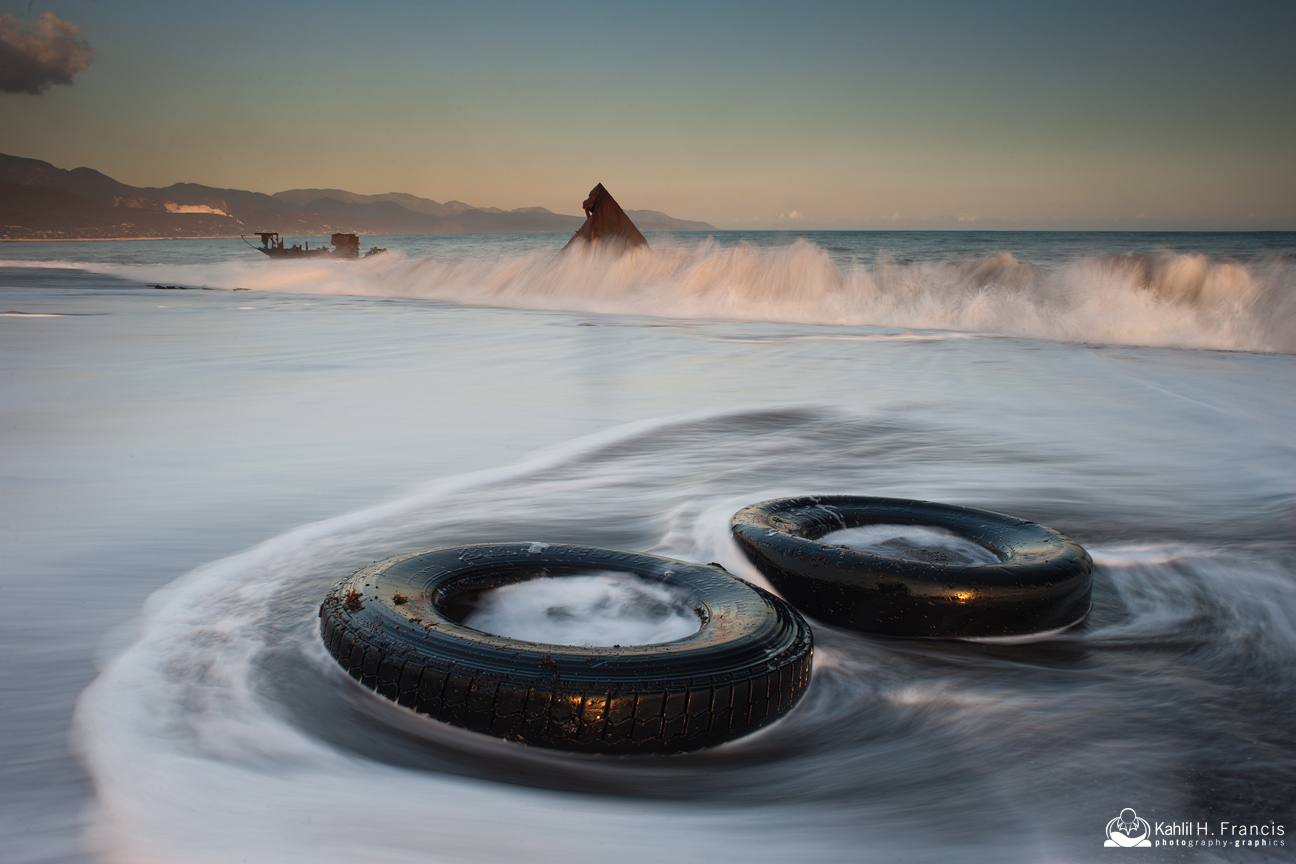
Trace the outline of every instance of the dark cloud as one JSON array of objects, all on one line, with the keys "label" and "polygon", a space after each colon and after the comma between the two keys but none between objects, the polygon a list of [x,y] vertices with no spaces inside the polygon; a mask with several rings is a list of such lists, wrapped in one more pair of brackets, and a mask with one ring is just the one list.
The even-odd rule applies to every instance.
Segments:
[{"label": "dark cloud", "polygon": [[72,76],[88,68],[95,52],[83,38],[80,27],[61,20],[51,12],[46,12],[31,22],[22,21],[12,14],[0,15],[0,92],[39,95],[53,85],[72,85]]}]

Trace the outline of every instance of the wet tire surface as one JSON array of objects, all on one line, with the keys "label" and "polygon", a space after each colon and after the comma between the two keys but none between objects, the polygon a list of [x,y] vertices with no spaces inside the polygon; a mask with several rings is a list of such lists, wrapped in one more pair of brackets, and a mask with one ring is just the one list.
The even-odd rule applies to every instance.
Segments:
[{"label": "wet tire surface", "polygon": [[[822,495],[768,500],[745,508],[732,517],[732,533],[746,555],[787,600],[802,612],[830,624],[872,634],[902,637],[1009,637],[1059,630],[1085,619],[1090,607],[1093,562],[1083,548],[1052,528],[990,511],[917,500],[845,495]],[[836,530],[874,524],[899,524],[941,527],[987,548],[1001,560],[991,564],[935,563],[888,556],[817,542],[817,538]]]},{"label": "wet tire surface", "polygon": [[[596,753],[670,753],[712,746],[754,731],[788,712],[804,693],[810,678],[812,636],[804,620],[783,601],[718,569],[654,556],[587,547],[534,544],[501,544],[441,549],[382,562],[360,570],[337,585],[320,607],[320,633],[331,654],[358,682],[419,713],[478,732],[545,747]],[[603,647],[546,645],[485,633],[461,625],[449,611],[468,594],[531,578],[576,575],[594,570],[625,571],[691,592],[703,624],[696,634],[664,644]]]}]

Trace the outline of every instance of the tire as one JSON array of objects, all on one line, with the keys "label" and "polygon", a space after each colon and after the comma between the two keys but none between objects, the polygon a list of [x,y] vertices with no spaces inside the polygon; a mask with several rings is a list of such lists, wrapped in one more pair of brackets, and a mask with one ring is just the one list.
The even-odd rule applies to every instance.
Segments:
[{"label": "tire", "polygon": [[[331,654],[358,682],[419,713],[478,732],[538,746],[594,753],[671,753],[712,746],[748,733],[788,712],[808,686],[812,654],[812,635],[804,620],[782,600],[718,569],[649,555],[578,546],[531,544],[502,544],[444,548],[385,561],[359,571],[340,583],[320,606],[321,634]],[[698,632],[673,642],[623,647],[586,647],[533,643],[470,629],[456,620],[468,593],[542,576],[561,577],[601,570],[626,571],[684,589],[694,597],[703,624]]]},{"label": "tire", "polygon": [[[1083,548],[1051,528],[989,511],[916,500],[854,496],[808,496],[764,501],[739,511],[732,519],[732,533],[747,556],[779,592],[800,611],[829,624],[873,634],[902,637],[1003,637],[1031,635],[1063,629],[1084,620],[1090,607],[1093,562]],[[943,527],[992,551],[1001,561],[993,564],[929,563],[863,552],[817,542],[816,538],[841,528],[892,523]]]}]

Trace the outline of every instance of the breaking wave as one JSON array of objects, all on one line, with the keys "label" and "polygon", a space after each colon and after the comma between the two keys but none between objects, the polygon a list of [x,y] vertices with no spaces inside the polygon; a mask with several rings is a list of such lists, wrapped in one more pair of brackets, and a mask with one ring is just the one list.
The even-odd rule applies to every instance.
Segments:
[{"label": "breaking wave", "polygon": [[453,257],[405,257],[395,254],[358,262],[306,261],[298,262],[230,261],[205,265],[94,265],[92,269],[146,282],[161,281],[256,291],[424,299],[471,305],[665,317],[942,330],[1077,342],[1288,353],[1296,353],[1296,259],[1284,254],[1239,261],[1178,252],[1079,257],[1058,265],[1036,266],[1005,252],[975,258],[906,262],[884,257],[870,263],[836,259],[824,246],[802,239],[785,246],[729,245],[710,240],[694,244],[659,242],[657,247],[614,257],[591,251],[553,257],[550,250],[502,252],[500,245]]}]

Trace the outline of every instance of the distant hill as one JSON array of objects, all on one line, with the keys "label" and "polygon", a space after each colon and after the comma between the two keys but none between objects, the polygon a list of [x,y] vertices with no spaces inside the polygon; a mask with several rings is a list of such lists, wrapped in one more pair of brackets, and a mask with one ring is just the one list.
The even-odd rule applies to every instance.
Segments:
[{"label": "distant hill", "polygon": [[471,205],[456,201],[450,201],[442,204],[432,200],[405,193],[388,193],[380,195],[364,195],[337,189],[296,189],[274,193],[274,198],[294,206],[304,206],[321,199],[332,199],[350,204],[367,204],[388,201],[414,212],[435,216],[452,216],[466,210],[474,209]]},{"label": "distant hill", "polygon": [[[341,231],[366,235],[573,232],[583,223],[583,216],[557,214],[542,207],[528,207],[507,211],[492,207],[475,207],[455,200],[442,203],[404,193],[363,195],[338,189],[296,189],[270,194],[181,183],[162,188],[129,186],[90,168],[60,169],[44,161],[0,154],[0,239],[56,239],[236,236],[274,230],[287,237],[319,236]],[[708,223],[675,219],[659,211],[626,210],[642,231],[714,231]]]},{"label": "distant hill", "polygon": [[715,231],[715,227],[705,222],[676,219],[660,211],[646,210],[628,210],[624,211],[642,232],[672,232]]}]

